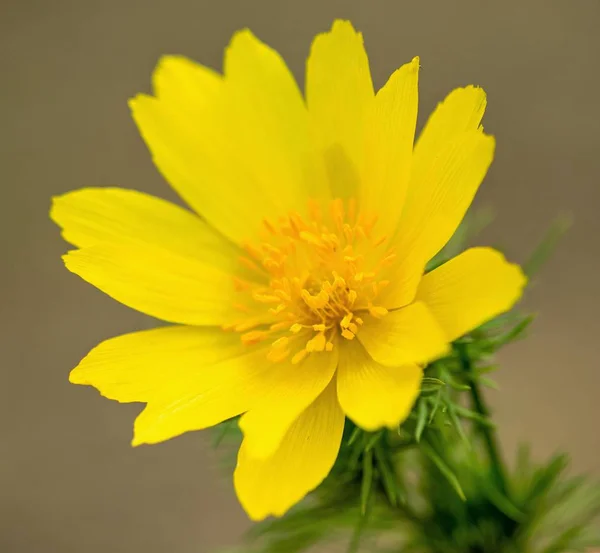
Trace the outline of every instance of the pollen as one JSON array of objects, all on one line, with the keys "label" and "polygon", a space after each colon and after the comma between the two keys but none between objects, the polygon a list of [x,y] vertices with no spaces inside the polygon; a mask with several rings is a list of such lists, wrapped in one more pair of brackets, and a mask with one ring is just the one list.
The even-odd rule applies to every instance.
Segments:
[{"label": "pollen", "polygon": [[345,202],[338,199],[324,206],[312,200],[304,214],[294,212],[283,218],[263,221],[264,242],[246,245],[240,262],[243,266],[264,277],[262,284],[236,279],[235,286],[241,320],[226,326],[231,330],[243,329],[242,342],[249,346],[260,344],[267,346],[267,360],[276,363],[289,358],[292,364],[300,364],[308,355],[332,352],[344,340],[352,340],[359,334],[365,314],[379,319],[387,315],[387,309],[376,301],[389,282],[386,268],[392,263],[396,255],[393,249],[385,248],[389,237],[376,234],[376,217],[369,217],[356,213],[356,203],[352,200]]}]

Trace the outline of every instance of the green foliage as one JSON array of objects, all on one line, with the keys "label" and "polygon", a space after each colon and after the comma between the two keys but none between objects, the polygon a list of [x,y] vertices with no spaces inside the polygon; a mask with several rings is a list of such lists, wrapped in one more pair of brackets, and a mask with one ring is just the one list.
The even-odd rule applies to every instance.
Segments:
[{"label": "green foliage", "polygon": [[468,214],[463,220],[453,236],[444,247],[429,263],[425,271],[428,272],[434,269],[463,251],[470,238],[477,235],[489,225],[494,219],[494,212],[490,209],[483,209]]},{"label": "green foliage", "polygon": [[558,243],[569,229],[572,223],[571,217],[564,215],[555,220],[548,230],[546,234],[527,262],[523,264],[523,269],[526,275],[530,278],[537,274],[555,250]]},{"label": "green foliage", "polygon": [[[576,553],[600,544],[600,533],[593,523],[600,514],[600,486],[585,478],[567,476],[567,457],[560,454],[541,464],[533,462],[527,448],[522,447],[513,468],[509,470],[501,457],[482,388],[496,386],[488,375],[497,369],[493,356],[499,349],[525,336],[535,317],[513,311],[488,322],[454,343],[450,354],[426,366],[421,392],[408,419],[398,429],[364,432],[347,419],[339,456],[329,476],[306,500],[282,518],[269,520],[255,526],[243,551],[261,553],[299,553],[331,541],[345,543],[347,553],[362,551],[397,553]],[[490,213],[466,220],[454,237],[429,266],[429,271],[460,252],[470,231],[479,230],[491,220]],[[562,219],[555,224],[524,267],[529,277],[536,273],[567,226]],[[240,443],[236,420],[225,422],[217,432],[217,439],[224,443]]]}]

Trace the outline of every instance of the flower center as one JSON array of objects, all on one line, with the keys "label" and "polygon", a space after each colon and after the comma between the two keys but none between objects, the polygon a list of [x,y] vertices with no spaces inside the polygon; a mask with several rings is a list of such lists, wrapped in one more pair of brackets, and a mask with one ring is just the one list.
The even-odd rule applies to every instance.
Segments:
[{"label": "flower center", "polygon": [[247,245],[245,249],[248,255],[240,259],[248,268],[267,275],[267,284],[257,284],[236,279],[236,285],[247,301],[239,308],[249,312],[246,319],[232,328],[243,333],[241,338],[244,343],[251,344],[272,340],[267,357],[273,362],[281,361],[292,354],[292,363],[297,363],[313,352],[333,351],[337,338],[352,340],[360,330],[363,320],[360,314],[367,313],[379,318],[387,315],[387,308],[377,304],[378,295],[390,282],[381,278],[383,270],[390,265],[396,256],[394,250],[385,248],[388,237],[374,235],[376,217],[357,216],[354,201],[350,200],[345,204],[336,198],[324,209],[316,202],[310,202],[307,218],[294,213],[276,222],[264,220],[266,240],[258,245]]}]

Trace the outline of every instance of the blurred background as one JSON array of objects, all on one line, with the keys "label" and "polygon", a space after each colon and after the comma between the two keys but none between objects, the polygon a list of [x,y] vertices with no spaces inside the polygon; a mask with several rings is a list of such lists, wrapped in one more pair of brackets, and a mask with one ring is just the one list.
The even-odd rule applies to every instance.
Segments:
[{"label": "blurred background", "polygon": [[482,85],[489,93],[485,129],[498,137],[497,157],[475,205],[493,207],[497,218],[479,240],[503,248],[513,260],[524,261],[558,213],[572,213],[575,224],[526,296],[527,307],[539,313],[530,338],[507,349],[502,356],[503,368],[497,375],[503,393],[490,392],[507,455],[512,455],[518,442],[530,439],[539,458],[563,448],[572,454],[574,469],[600,475],[599,388],[600,237],[600,32],[600,3],[596,0],[528,0],[431,2],[395,0],[352,1],[172,0],[2,0],[0,7],[0,165],[2,176],[0,203],[0,349],[2,353],[0,395],[0,552],[5,553],[203,553],[236,543],[249,524],[234,497],[230,475],[222,469],[206,434],[192,433],[158,446],[131,448],[132,421],[141,407],[105,401],[92,389],[69,385],[67,373],[91,347],[109,336],[153,326],[153,321],[120,305],[65,270],[59,256],[68,249],[47,217],[50,196],[83,186],[121,185],[172,199],[174,195],[155,170],[129,116],[126,100],[140,91],[149,91],[152,68],[162,53],[181,53],[220,70],[223,50],[233,31],[246,26],[282,53],[302,84],[304,64],[313,35],[328,29],[334,18],[349,18],[364,34],[376,86],[381,86],[393,70],[417,54],[422,57],[420,122],[452,87],[472,83]]}]

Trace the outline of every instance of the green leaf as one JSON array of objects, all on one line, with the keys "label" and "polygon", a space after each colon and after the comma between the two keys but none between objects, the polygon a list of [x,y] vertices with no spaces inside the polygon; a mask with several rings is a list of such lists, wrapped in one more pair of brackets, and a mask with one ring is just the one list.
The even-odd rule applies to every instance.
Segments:
[{"label": "green leaf", "polygon": [[471,389],[469,385],[458,382],[448,371],[444,371],[443,376],[444,379],[449,386],[455,390],[460,391],[468,391]]},{"label": "green leaf", "polygon": [[442,380],[438,378],[432,377],[423,377],[422,381],[422,385],[427,385],[436,386],[436,389],[438,389],[445,386],[445,382]]},{"label": "green leaf", "polygon": [[369,504],[367,503],[364,510],[362,511],[359,519],[356,525],[351,539],[346,553],[358,553],[362,537],[365,530],[368,516],[368,510]]},{"label": "green leaf", "polygon": [[474,371],[477,375],[487,374],[491,372],[495,372],[500,367],[497,365],[488,365],[486,366],[476,367]]},{"label": "green leaf", "polygon": [[529,258],[523,265],[524,273],[530,278],[536,275],[552,254],[556,248],[557,244],[569,229],[572,224],[572,218],[568,216],[564,215],[555,220],[540,243]]},{"label": "green leaf", "polygon": [[479,327],[472,334],[493,332],[497,331],[507,326],[516,324],[523,319],[523,315],[516,310],[513,310],[500,315],[483,324]]},{"label": "green leaf", "polygon": [[380,444],[377,444],[373,449],[378,471],[381,476],[381,482],[389,501],[392,506],[396,506],[399,504],[401,495],[399,491],[398,483],[387,458]]},{"label": "green leaf", "polygon": [[465,249],[469,240],[478,234],[494,220],[494,213],[492,209],[488,208],[484,208],[473,212],[468,212],[455,232],[443,249],[427,264],[426,272],[430,272],[458,254]]},{"label": "green leaf", "polygon": [[458,416],[472,420],[480,424],[490,428],[497,428],[494,422],[490,420],[490,418],[482,415],[476,412],[458,405],[454,405],[453,409]]},{"label": "green leaf", "polygon": [[445,382],[437,378],[429,377],[425,377],[422,379],[421,390],[421,394],[433,393],[446,386]]},{"label": "green leaf", "polygon": [[457,477],[453,471],[428,443],[422,443],[421,447],[424,454],[432,461],[455,491],[460,498],[464,501],[466,501],[466,497],[464,492]]},{"label": "green leaf", "polygon": [[477,380],[481,385],[498,391],[500,389],[497,383],[493,380],[489,378],[485,377],[477,377]]},{"label": "green leaf", "polygon": [[527,329],[533,321],[537,315],[532,314],[532,315],[527,316],[513,327],[505,334],[495,338],[491,340],[495,348],[498,349],[503,346],[518,339],[522,337]]},{"label": "green leaf", "polygon": [[370,435],[364,446],[365,451],[370,451],[374,446],[380,439],[382,437],[383,433],[381,430]]},{"label": "green leaf", "polygon": [[426,402],[422,400],[418,402],[417,409],[417,421],[415,431],[415,439],[417,443],[420,442],[421,437],[424,430],[426,426],[428,418],[428,412]]},{"label": "green leaf", "polygon": [[355,427],[348,441],[348,446],[349,446],[353,445],[360,435],[361,435],[362,431],[359,427]]},{"label": "green leaf", "polygon": [[225,421],[220,424],[218,428],[218,432],[213,440],[212,444],[214,448],[218,448],[228,433],[234,428],[237,423],[238,417],[234,417]]},{"label": "green leaf", "polygon": [[362,467],[363,469],[361,487],[361,512],[363,516],[366,514],[368,504],[372,490],[373,476],[373,452],[371,448],[364,453]]},{"label": "green leaf", "polygon": [[557,455],[544,467],[537,470],[534,476],[529,494],[527,499],[529,503],[539,503],[542,498],[549,494],[555,484],[568,465],[568,455]]},{"label": "green leaf", "polygon": [[436,397],[433,404],[428,422],[428,424],[432,424],[432,423],[441,403],[442,395],[440,390],[436,396]]},{"label": "green leaf", "polygon": [[514,521],[521,522],[525,519],[525,514],[500,490],[496,487],[492,481],[488,480],[484,480],[482,483],[487,497],[499,510]]},{"label": "green leaf", "polygon": [[572,545],[585,529],[583,526],[575,526],[564,531],[553,543],[543,550],[543,553],[564,553],[572,549]]},{"label": "green leaf", "polygon": [[361,444],[354,441],[350,454],[348,458],[348,469],[352,472],[356,471],[359,467],[359,463],[361,455],[362,455],[363,449]]},{"label": "green leaf", "polygon": [[458,406],[451,402],[447,402],[446,405],[448,415],[450,420],[449,421],[451,425],[455,430],[465,446],[470,448],[470,442],[466,434],[461,422],[458,417],[456,409]]}]

